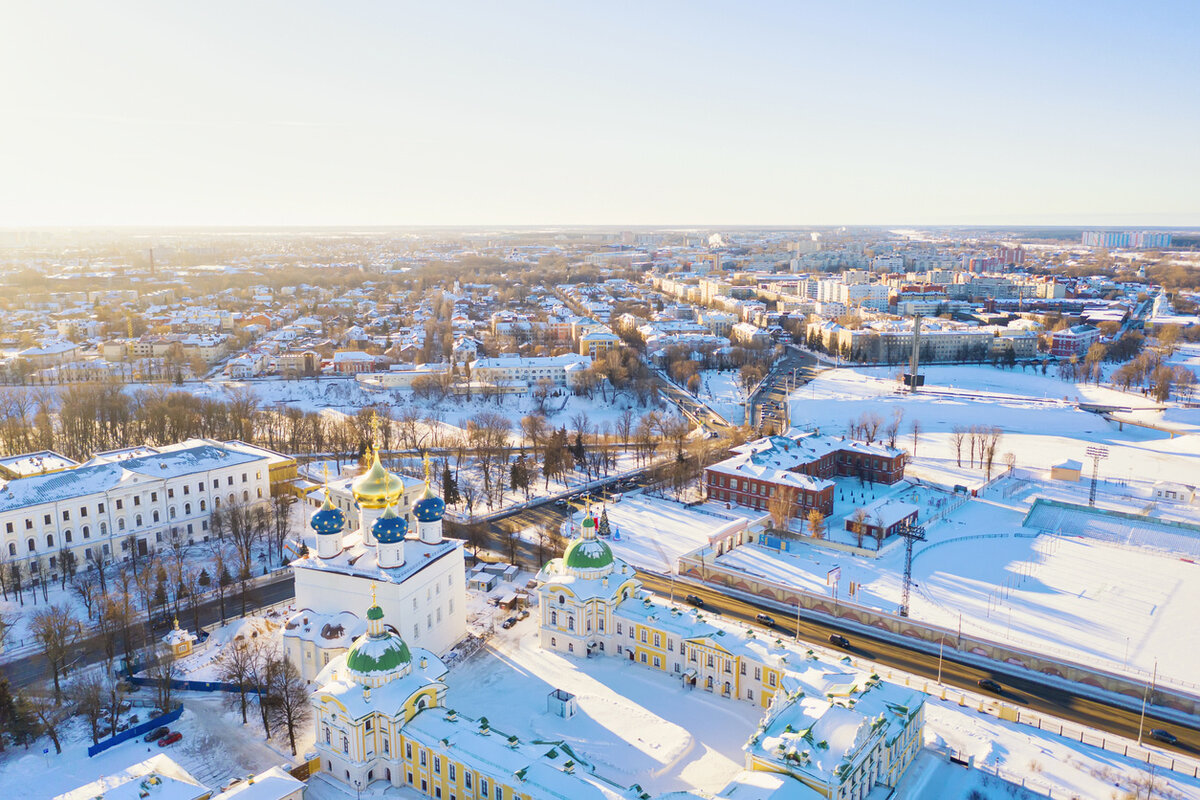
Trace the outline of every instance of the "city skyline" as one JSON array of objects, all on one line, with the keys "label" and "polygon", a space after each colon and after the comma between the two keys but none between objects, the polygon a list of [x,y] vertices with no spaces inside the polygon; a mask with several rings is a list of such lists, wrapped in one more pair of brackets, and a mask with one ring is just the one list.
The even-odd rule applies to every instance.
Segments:
[{"label": "city skyline", "polygon": [[204,11],[128,2],[117,6],[21,7],[0,32],[0,66],[21,78],[0,89],[0,147],[8,155],[0,221],[5,226],[569,226],[1032,225],[1182,227],[1200,225],[1200,207],[1186,189],[1200,178],[1194,141],[1200,57],[1192,47],[1200,14],[1186,3],[1133,8],[1127,4],[981,7],[865,5],[850,9],[765,3],[731,12],[716,5],[662,5],[600,10],[532,4],[435,8],[368,5],[348,9],[314,5],[206,6]]}]

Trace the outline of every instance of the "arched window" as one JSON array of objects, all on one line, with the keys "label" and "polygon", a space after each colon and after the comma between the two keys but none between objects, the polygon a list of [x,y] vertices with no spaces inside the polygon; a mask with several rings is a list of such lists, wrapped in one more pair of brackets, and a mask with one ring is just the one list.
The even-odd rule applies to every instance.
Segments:
[{"label": "arched window", "polygon": [[249,499],[249,495],[248,491],[243,491],[243,501],[248,503]]},{"label": "arched window", "polygon": [[556,611],[552,610],[550,616],[550,623],[553,625],[557,625],[557,615]]},{"label": "arched window", "polygon": [[125,522],[124,518],[118,518],[118,530],[123,531],[125,528]]},{"label": "arched window", "polygon": [[558,600],[559,605],[561,605],[565,604],[565,596],[560,594]]},{"label": "arched window", "polygon": [[568,617],[568,629],[572,631],[575,629],[573,617]]},{"label": "arched window", "polygon": [[27,541],[28,552],[35,552],[36,548],[35,540],[33,538],[29,538]]},{"label": "arched window", "polygon": [[236,502],[236,498],[234,493],[230,493],[228,497],[228,501],[231,506],[235,504]]},{"label": "arched window", "polygon": [[82,535],[84,539],[90,538],[90,530],[89,526],[85,525],[82,528]]},{"label": "arched window", "polygon": [[343,733],[342,740],[342,747],[344,753],[348,753],[349,749],[349,744],[347,735]]},{"label": "arched window", "polygon": [[69,528],[63,532],[64,540],[67,544],[72,542],[72,532]]},{"label": "arched window", "polygon": [[260,500],[261,499],[263,495],[261,486],[257,490],[257,496]]},{"label": "arched window", "polygon": [[160,513],[156,510],[152,512],[152,520],[154,523],[158,523],[160,519]]},{"label": "arched window", "polygon": [[[206,511],[206,501],[202,499],[199,503],[199,511],[202,512]],[[219,507],[219,498],[217,504]]]},{"label": "arched window", "polygon": [[10,542],[8,548],[10,556],[17,556],[17,551],[15,543]]},{"label": "arched window", "polygon": [[328,726],[323,727],[324,734],[324,738],[326,745],[331,744],[331,732]]},{"label": "arched window", "polygon": [[143,520],[141,514],[137,514],[135,517],[135,527],[140,528],[143,526]]},{"label": "arched window", "polygon": [[[191,510],[191,503],[185,503],[184,510],[184,515],[191,515],[192,511]],[[202,511],[203,509],[203,501],[201,504]]]},{"label": "arched window", "polygon": [[169,519],[175,519],[176,515],[176,509],[173,505],[169,509]]},{"label": "arched window", "polygon": [[428,705],[428,700],[426,696],[423,696],[418,700],[417,707],[418,710],[424,710]]},{"label": "arched window", "polygon": [[107,535],[107,526],[106,522],[100,522],[100,535],[103,536]]},{"label": "arched window", "polygon": [[48,534],[46,537],[46,543],[48,548],[54,548],[54,539],[52,534]]},{"label": "arched window", "polygon": [[[214,497],[214,509],[220,508],[221,502],[220,497]],[[201,505],[201,511],[204,511],[203,505],[204,505],[202,500]]]},{"label": "arched window", "polygon": [[552,647],[555,647],[556,645],[556,638],[554,637],[552,637],[551,642]]}]

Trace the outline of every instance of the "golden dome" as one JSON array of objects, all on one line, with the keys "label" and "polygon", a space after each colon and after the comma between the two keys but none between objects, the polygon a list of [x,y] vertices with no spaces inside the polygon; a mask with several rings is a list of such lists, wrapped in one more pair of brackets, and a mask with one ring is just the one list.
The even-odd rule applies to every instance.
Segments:
[{"label": "golden dome", "polygon": [[387,471],[380,462],[377,449],[372,451],[372,465],[364,474],[355,479],[351,486],[354,497],[362,505],[368,507],[382,508],[394,503],[403,495],[403,483],[401,479]]}]

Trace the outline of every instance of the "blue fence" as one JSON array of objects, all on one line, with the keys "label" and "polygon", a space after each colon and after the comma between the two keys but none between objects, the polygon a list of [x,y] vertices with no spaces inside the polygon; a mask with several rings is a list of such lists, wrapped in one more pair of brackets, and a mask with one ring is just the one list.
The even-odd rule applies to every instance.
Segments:
[{"label": "blue fence", "polygon": [[177,720],[184,710],[181,704],[171,711],[158,717],[153,718],[89,747],[87,753],[90,758],[116,745],[141,736],[160,726],[168,724]]},{"label": "blue fence", "polygon": [[[240,687],[236,684],[218,681],[198,681],[171,679],[171,689],[181,690],[211,692],[215,691],[228,692],[240,692]],[[155,679],[137,676],[127,679],[132,683],[139,686],[153,686],[158,683]],[[246,692],[251,693],[258,693],[258,687],[247,687]]]}]

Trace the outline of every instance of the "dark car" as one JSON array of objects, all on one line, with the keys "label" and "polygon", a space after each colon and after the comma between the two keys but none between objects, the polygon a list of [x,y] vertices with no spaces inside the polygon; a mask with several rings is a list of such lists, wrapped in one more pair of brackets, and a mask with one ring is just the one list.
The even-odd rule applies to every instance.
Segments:
[{"label": "dark car", "polygon": [[1149,731],[1149,737],[1163,743],[1174,745],[1178,743],[1177,737],[1173,734],[1163,729],[1153,729]]},{"label": "dark car", "polygon": [[989,678],[982,678],[977,681],[977,685],[981,688],[996,693],[1001,693],[1003,690],[999,683]]},{"label": "dark car", "polygon": [[755,618],[758,623],[768,627],[775,627],[775,620],[767,614],[758,613]]},{"label": "dark car", "polygon": [[501,627],[504,629],[509,629],[516,625],[518,621],[516,617],[510,617],[504,620]]},{"label": "dark car", "polygon": [[685,601],[690,604],[697,607],[702,607],[706,604],[703,599],[693,594],[689,594],[685,596]]},{"label": "dark car", "polygon": [[851,645],[850,641],[844,636],[840,634],[831,634],[829,637],[829,642],[843,648],[849,648]]},{"label": "dark car", "polygon": [[170,733],[168,726],[160,726],[146,734],[143,738],[143,742],[148,743],[160,739]]},{"label": "dark car", "polygon": [[180,741],[183,737],[181,732],[176,731],[160,739],[158,742],[158,747],[165,747]]}]

